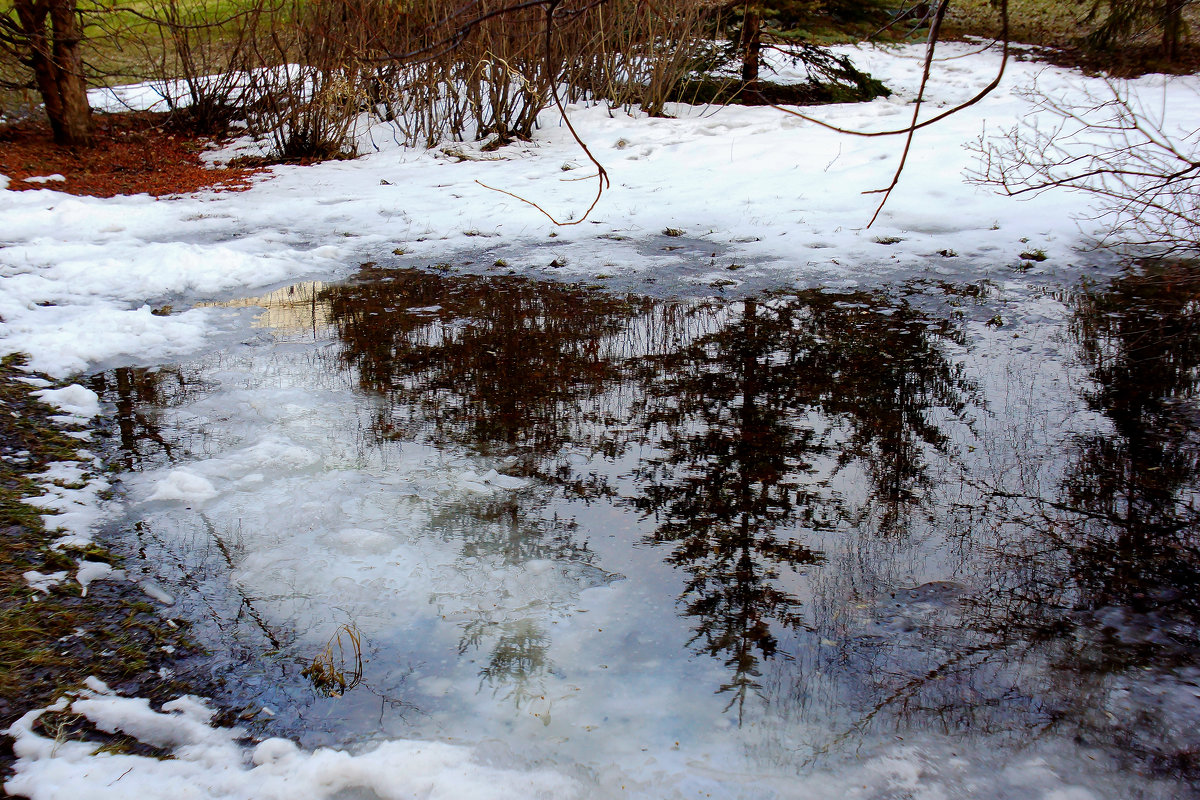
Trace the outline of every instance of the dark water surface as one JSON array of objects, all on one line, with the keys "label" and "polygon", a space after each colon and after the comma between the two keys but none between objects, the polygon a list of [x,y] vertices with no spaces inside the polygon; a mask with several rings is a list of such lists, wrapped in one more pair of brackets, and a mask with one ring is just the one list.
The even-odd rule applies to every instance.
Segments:
[{"label": "dark water surface", "polygon": [[534,280],[367,268],[345,285],[304,284],[247,302],[267,309],[245,343],[175,367],[113,370],[94,377],[93,387],[118,408],[113,431],[131,510],[122,525],[149,575],[179,598],[174,610],[214,652],[211,667],[260,731],[347,747],[396,736],[469,743],[493,760],[558,769],[594,786],[594,796],[681,797],[1167,797],[1194,796],[1200,767],[1200,509],[1200,272],[1156,264],[1077,290],[917,280],[877,289],[784,291],[751,298],[656,299]]}]

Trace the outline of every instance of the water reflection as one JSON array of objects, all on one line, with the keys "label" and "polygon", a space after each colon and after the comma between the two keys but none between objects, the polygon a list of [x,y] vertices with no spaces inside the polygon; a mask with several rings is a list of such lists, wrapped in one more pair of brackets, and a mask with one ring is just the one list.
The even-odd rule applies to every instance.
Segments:
[{"label": "water reflection", "polygon": [[[824,556],[805,542],[806,531],[835,530],[867,516],[869,508],[883,508],[878,524],[880,534],[900,534],[905,511],[928,485],[927,452],[945,454],[948,439],[938,420],[963,414],[973,388],[947,354],[947,345],[961,342],[961,334],[949,320],[933,320],[904,301],[881,294],[808,292],[739,303],[714,330],[671,352],[640,361],[644,391],[640,421],[659,455],[645,460],[637,471],[639,490],[633,505],[655,516],[654,541],[673,545],[670,561],[692,575],[681,599],[685,613],[695,618],[696,645],[727,663],[733,678],[721,688],[741,710],[748,689],[758,689],[759,659],[775,657],[779,644],[770,622],[789,630],[807,626],[797,597],[782,588],[781,573],[820,563]],[[853,464],[868,474],[872,489],[859,508],[832,487],[835,474]]]},{"label": "water reflection", "polygon": [[[459,543],[464,558],[483,564],[499,563],[511,566],[539,563],[577,578],[583,573],[591,577],[593,586],[608,580],[593,563],[594,555],[586,541],[579,538],[579,524],[573,520],[540,515],[527,499],[511,497],[482,503],[469,509],[460,507],[435,514],[432,528],[447,539]],[[460,656],[477,651],[484,653],[484,663],[479,670],[481,681],[495,691],[519,704],[543,693],[544,678],[555,667],[549,655],[550,635],[534,618],[505,619],[483,611],[462,622],[458,652]]]},{"label": "water reflection", "polygon": [[178,367],[147,368],[122,367],[92,376],[89,386],[102,400],[115,406],[110,434],[117,436],[120,466],[127,471],[140,470],[164,460],[175,459],[177,444],[163,434],[159,418],[163,408],[184,404],[206,389],[202,380]]},{"label": "water reflection", "polygon": [[[1194,405],[1200,385],[1200,274],[1187,265],[1172,264],[1133,269],[1108,285],[1075,295],[1069,329],[1088,380],[1079,393],[1084,406],[1102,416],[1104,423],[1071,433],[1064,443],[1067,462],[1055,486],[1045,489],[1020,483],[983,486],[990,512],[1013,526],[1003,542],[1010,555],[999,557],[1009,577],[1001,596],[1011,600],[1003,622],[1042,636],[1089,630],[1107,641],[1095,655],[1106,669],[1139,665],[1164,656],[1173,640],[1194,647],[1198,606],[1191,588],[1200,578],[1197,478],[1200,474],[1200,418]],[[1118,631],[1098,618],[1113,614],[1140,616],[1149,628],[1159,629],[1149,640],[1120,642],[1133,630]],[[1146,620],[1157,614],[1189,624],[1184,628]],[[1019,568],[1013,557],[1027,563]]]},{"label": "water reflection", "polygon": [[[410,435],[428,424],[441,436],[487,454],[512,457],[515,471],[559,483],[574,497],[608,497],[617,492],[595,459],[620,460],[633,444],[640,452],[623,500],[655,520],[649,540],[672,548],[667,560],[690,576],[679,599],[683,614],[694,618],[693,646],[727,664],[730,679],[717,689],[741,709],[760,672],[759,661],[778,655],[778,630],[805,626],[800,600],[781,578],[821,562],[823,555],[804,542],[805,530],[830,530],[873,513],[881,533],[902,535],[904,516],[929,484],[928,457],[947,455],[945,420],[961,418],[974,389],[947,351],[964,337],[952,318],[934,317],[887,293],[810,291],[729,305],[711,301],[657,302],[517,279],[480,279],[402,271],[364,274],[355,284],[327,288],[323,295],[343,346],[341,357],[367,391],[385,397],[374,430],[381,441]],[[501,534],[489,544],[525,558],[547,557],[545,533],[525,530],[536,515],[513,504],[504,519],[470,529]],[[518,643],[501,640],[485,675],[509,674],[521,683],[544,660],[541,632]],[[865,502],[852,508],[832,485],[838,473],[855,465],[868,475],[872,488]],[[559,537],[554,558],[580,561],[580,547]],[[474,647],[489,624],[470,625],[464,641]],[[479,547],[474,534],[463,534],[468,549]]]},{"label": "water reflection", "polygon": [[[876,735],[927,731],[1028,741],[1031,736],[1061,736],[1113,748],[1176,775],[1194,769],[1200,705],[1185,686],[1195,682],[1200,573],[1196,485],[1200,474],[1200,274],[1183,264],[1134,269],[1107,285],[1060,297],[1066,320],[1016,327],[1020,341],[984,326],[997,310],[982,289],[916,282],[884,290],[782,292],[746,300],[649,300],[530,280],[365,269],[354,282],[288,293],[314,327],[337,338],[310,363],[355,386],[368,421],[368,446],[381,450],[431,445],[480,457],[501,471],[487,480],[524,488],[436,505],[410,540],[434,538],[457,560],[439,576],[470,573],[469,590],[492,590],[476,573],[555,574],[573,589],[520,605],[458,604],[443,624],[483,687],[522,706],[582,667],[556,642],[583,589],[613,584],[612,559],[647,583],[645,596],[679,613],[648,634],[665,662],[701,661],[721,677],[685,686],[751,727],[766,714],[762,738],[785,767]],[[118,405],[119,437],[129,469],[172,454],[189,433],[159,431],[152,409],[186,401],[201,383],[183,372],[114,372],[96,378],[97,389]],[[1035,333],[1050,343],[1043,354],[1020,349]],[[650,561],[670,579],[652,578],[640,561]],[[1062,372],[1076,383],[1038,383]]]},{"label": "water reflection", "polygon": [[[1194,587],[1200,584],[1200,513],[1196,481],[1200,473],[1200,420],[1194,405],[1200,386],[1200,273],[1185,263],[1137,265],[1109,284],[1072,295],[1069,333],[1086,378],[1079,390],[1080,405],[1101,416],[1102,423],[1080,426],[1039,456],[1027,453],[1025,469],[1000,479],[978,481],[972,513],[955,518],[986,557],[979,589],[966,598],[959,627],[970,636],[943,631],[936,639],[960,641],[959,652],[975,647],[993,688],[980,696],[993,705],[987,725],[1023,709],[1008,726],[1060,733],[1091,744],[1120,743],[1122,756],[1143,768],[1195,775],[1200,764],[1193,736],[1200,708],[1195,690],[1200,632]],[[1045,465],[1066,461],[1057,474]]]},{"label": "water reflection", "polygon": [[428,422],[439,436],[489,454],[498,452],[519,459],[519,470],[549,479],[569,479],[551,462],[564,447],[587,445],[598,453],[614,449],[604,432],[619,423],[590,402],[621,380],[624,354],[619,340],[629,319],[647,306],[647,301],[612,296],[571,286],[547,286],[519,279],[465,279],[413,271],[367,272],[359,282],[328,288],[322,295],[343,345],[342,359],[356,370],[362,389],[389,398],[375,425],[380,438],[404,437]]},{"label": "water reflection", "polygon": [[1103,290],[1082,294],[1076,302],[1072,329],[1093,383],[1082,395],[1089,406],[1110,420],[1111,430],[1076,436],[1077,459],[1062,481],[1065,498],[1083,517],[1075,555],[1082,605],[1092,610],[1119,605],[1139,615],[1163,612],[1197,621],[1200,599],[1188,587],[1200,586],[1200,562],[1196,482],[1200,471],[1199,416],[1195,402],[1200,391],[1200,272],[1187,264],[1166,264],[1131,272]]}]

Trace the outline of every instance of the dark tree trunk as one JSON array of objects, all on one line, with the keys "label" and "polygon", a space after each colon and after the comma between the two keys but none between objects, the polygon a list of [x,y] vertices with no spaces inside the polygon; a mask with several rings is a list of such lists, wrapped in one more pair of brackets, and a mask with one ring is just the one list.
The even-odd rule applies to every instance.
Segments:
[{"label": "dark tree trunk", "polygon": [[90,143],[91,116],[86,94],[86,86],[80,49],[83,37],[81,25],[74,0],[16,0],[14,5],[28,51],[26,63],[32,69],[37,87],[46,109],[55,141],[63,145],[82,146]]},{"label": "dark tree trunk", "polygon": [[73,0],[52,0],[50,13],[53,32],[53,52],[56,69],[56,81],[62,112],[55,134],[57,140],[65,144],[84,145],[91,141],[91,112],[87,97],[87,89],[81,51],[83,32],[80,18]]},{"label": "dark tree trunk", "polygon": [[1179,44],[1184,25],[1183,16],[1183,8],[1186,3],[1181,0],[1168,0],[1163,4],[1162,17],[1162,32],[1161,49],[1162,57],[1168,62],[1174,62],[1178,56]]},{"label": "dark tree trunk", "polygon": [[741,35],[741,46],[743,58],[742,69],[742,83],[748,86],[753,84],[759,79],[759,67],[761,55],[761,11],[755,6],[747,5],[743,14],[743,25]]}]

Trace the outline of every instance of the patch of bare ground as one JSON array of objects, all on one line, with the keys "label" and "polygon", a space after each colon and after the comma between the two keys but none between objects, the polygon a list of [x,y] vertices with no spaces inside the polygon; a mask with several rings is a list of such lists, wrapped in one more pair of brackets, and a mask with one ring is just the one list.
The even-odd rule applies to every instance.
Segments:
[{"label": "patch of bare ground", "polygon": [[[26,379],[34,376],[23,369],[20,357],[0,358],[0,732],[6,729],[26,711],[49,705],[65,693],[81,687],[88,677],[97,677],[122,694],[144,696],[156,705],[185,693],[215,694],[218,690],[199,660],[203,653],[187,636],[185,622],[168,622],[161,610],[131,581],[97,580],[84,592],[74,576],[82,563],[95,560],[121,567],[120,558],[100,545],[69,551],[53,546],[59,535],[47,530],[41,510],[24,501],[41,493],[38,476],[53,462],[77,460],[81,442],[51,418],[58,412],[37,399]],[[51,738],[62,735],[94,741],[97,747],[126,751],[137,744],[119,735],[107,734],[60,713],[38,721],[37,728]],[[9,777],[15,760],[11,738],[0,735],[0,784]],[[46,575],[62,572],[62,580],[41,590],[33,588],[24,577],[30,570]],[[223,711],[222,722],[232,721]]]},{"label": "patch of bare ground", "polygon": [[[157,196],[194,193],[200,191],[241,191],[251,187],[253,177],[263,169],[243,166],[213,168],[203,162],[201,154],[216,141],[212,137],[194,135],[171,128],[166,115],[142,112],[94,115],[94,144],[85,148],[73,148],[55,144],[52,140],[48,123],[43,119],[31,118],[0,126],[0,173],[9,177],[9,190],[51,189],[72,194],[99,197],[138,194]],[[46,182],[27,179],[61,175],[66,180]]]}]

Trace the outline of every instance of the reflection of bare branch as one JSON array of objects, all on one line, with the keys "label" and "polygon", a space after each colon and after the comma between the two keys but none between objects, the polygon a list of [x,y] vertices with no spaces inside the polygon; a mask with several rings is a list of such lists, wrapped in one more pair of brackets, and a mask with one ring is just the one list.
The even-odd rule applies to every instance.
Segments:
[{"label": "reflection of bare branch", "polygon": [[[255,599],[248,595],[240,585],[235,585],[235,590],[242,601],[241,608],[244,608],[257,627],[262,631],[275,650],[281,649],[282,642],[279,636],[263,617],[254,604]],[[217,546],[231,574],[235,570],[236,566],[233,552],[218,532],[207,515],[201,513],[200,517],[207,531]]]},{"label": "reflection of bare branch", "polygon": [[[877,701],[860,717],[849,724],[844,731],[833,736],[822,745],[813,748],[813,754],[805,760],[804,766],[810,765],[839,745],[855,737],[862,737],[876,717],[898,703],[902,703],[933,682],[943,680],[959,668],[968,673],[988,662],[991,656],[1011,657],[1002,642],[990,642],[986,644],[966,648],[951,655],[939,664],[920,675],[911,678]],[[968,660],[980,653],[986,654],[979,660]]]}]

